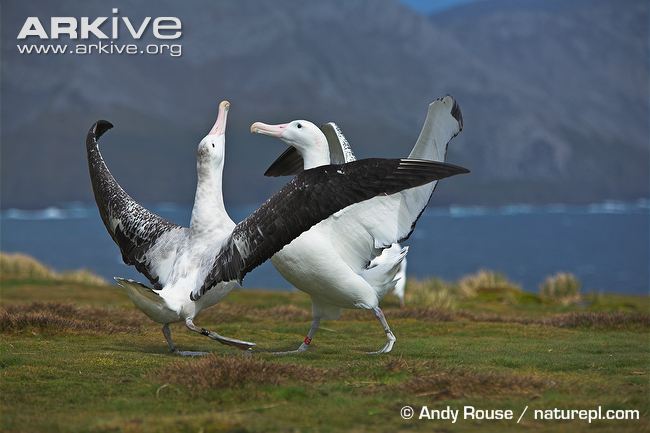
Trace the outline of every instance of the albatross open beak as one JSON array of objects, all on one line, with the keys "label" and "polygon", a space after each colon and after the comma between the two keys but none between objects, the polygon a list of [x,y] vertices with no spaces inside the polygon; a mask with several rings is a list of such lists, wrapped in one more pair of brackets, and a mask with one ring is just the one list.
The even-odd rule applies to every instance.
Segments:
[{"label": "albatross open beak", "polygon": [[288,124],[271,125],[260,122],[256,122],[251,125],[250,132],[252,133],[256,133],[274,137],[280,138],[284,132]]},{"label": "albatross open beak", "polygon": [[218,116],[216,121],[214,125],[209,134],[210,135],[221,135],[225,134],[226,124],[227,120],[227,116],[230,104],[228,101],[222,101],[219,105]]}]

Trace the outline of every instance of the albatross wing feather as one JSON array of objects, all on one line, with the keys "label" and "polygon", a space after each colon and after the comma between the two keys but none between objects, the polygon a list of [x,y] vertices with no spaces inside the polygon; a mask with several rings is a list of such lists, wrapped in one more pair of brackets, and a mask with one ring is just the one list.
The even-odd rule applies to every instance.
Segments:
[{"label": "albatross wing feather", "polygon": [[93,125],[87,135],[86,144],[90,176],[96,203],[105,227],[121,252],[123,260],[126,264],[135,266],[137,270],[147,277],[156,289],[161,289],[169,275],[180,241],[187,236],[186,229],[168,221],[142,207],[125,192],[109,171],[101,155],[98,144],[99,138],[114,125],[101,119]]},{"label": "albatross wing feather", "polygon": [[241,281],[244,275],[262,263],[312,226],[347,206],[366,200],[381,194],[394,194],[406,188],[410,188],[468,171],[462,167],[438,162],[409,159],[365,159],[341,165],[326,165],[304,171],[294,178],[250,216],[236,226],[233,232],[215,258],[214,264],[208,273],[202,286],[191,294],[191,299],[196,300],[217,283],[224,281]]}]

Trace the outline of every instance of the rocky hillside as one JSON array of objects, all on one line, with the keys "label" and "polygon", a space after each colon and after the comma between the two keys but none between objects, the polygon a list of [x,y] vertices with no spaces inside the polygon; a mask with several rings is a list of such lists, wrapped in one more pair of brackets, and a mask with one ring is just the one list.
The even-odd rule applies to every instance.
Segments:
[{"label": "rocky hillside", "polygon": [[435,203],[576,202],[647,197],[650,150],[648,144],[648,4],[643,1],[629,0],[624,8],[615,0],[573,1],[481,1],[427,18],[394,0],[337,2],[226,2],[198,1],[186,4],[169,1],[150,3],[114,2],[121,15],[139,19],[146,15],[180,17],[183,22],[183,56],[30,56],[16,54],[15,37],[26,16],[111,16],[110,8],[98,2],[22,2],[10,0],[2,4],[2,206],[38,207],[64,201],[91,201],[83,144],[86,129],[98,118],[108,119],[117,126],[105,138],[104,153],[111,169],[128,191],[139,200],[189,202],[193,197],[195,146],[213,123],[219,98],[228,98],[232,103],[227,144],[226,199],[231,202],[256,202],[265,198],[283,182],[262,177],[263,171],[284,146],[266,137],[252,137],[247,130],[252,121],[280,122],[298,118],[339,123],[360,156],[405,156],[415,141],[429,101],[448,92],[459,100],[465,117],[465,131],[454,140],[448,159],[471,168],[473,175],[445,182],[437,192]]}]

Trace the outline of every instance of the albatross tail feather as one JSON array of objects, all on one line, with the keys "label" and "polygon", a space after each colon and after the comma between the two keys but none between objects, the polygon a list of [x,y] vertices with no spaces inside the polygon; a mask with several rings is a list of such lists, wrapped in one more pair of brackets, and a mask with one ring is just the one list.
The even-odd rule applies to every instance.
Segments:
[{"label": "albatross tail feather", "polygon": [[178,320],[178,314],[172,310],[168,308],[163,298],[151,288],[143,284],[133,280],[118,277],[114,277],[118,285],[123,288],[128,296],[137,307],[153,320],[159,323],[170,323]]},{"label": "albatross tail feather", "polygon": [[398,244],[394,244],[390,247],[383,250],[381,255],[375,258],[362,273],[361,275],[375,290],[379,299],[382,299],[387,293],[393,289],[399,280],[398,274],[408,252],[408,246],[403,248]]}]

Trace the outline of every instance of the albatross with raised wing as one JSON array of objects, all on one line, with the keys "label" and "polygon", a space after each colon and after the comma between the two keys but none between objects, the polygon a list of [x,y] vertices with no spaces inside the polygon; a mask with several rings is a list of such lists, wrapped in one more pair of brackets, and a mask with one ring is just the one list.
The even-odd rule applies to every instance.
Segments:
[{"label": "albatross with raised wing", "polygon": [[[350,206],[312,227],[271,258],[273,265],[295,287],[309,294],[312,298],[313,320],[307,335],[297,350],[282,353],[295,353],[307,350],[322,320],[338,318],[342,308],[358,308],[372,310],[386,333],[387,343],[377,353],[390,352],[396,340],[379,305],[380,301],[389,290],[395,287],[401,263],[408,250],[395,245],[408,238],[429,201],[437,181],[389,195],[384,195]],[[336,125],[329,123],[320,128],[306,120],[296,120],[285,124],[273,125],[257,122],[251,125],[251,132],[277,137],[290,146],[264,173],[269,176],[291,175],[337,161],[347,161],[353,158],[349,145]],[[424,126],[409,157],[444,162],[448,142],[462,130],[462,114],[456,101],[450,95],[430,103]]]},{"label": "albatross with raised wing", "polygon": [[171,351],[183,355],[199,355],[203,352],[179,352],[171,339],[169,323],[183,321],[190,330],[222,343],[245,350],[254,347],[254,343],[228,338],[194,324],[194,319],[200,311],[215,304],[241,283],[244,275],[262,263],[303,232],[330,215],[352,204],[366,200],[380,194],[390,194],[465,171],[456,166],[412,159],[368,159],[340,165],[327,165],[304,171],[293,179],[242,222],[235,224],[228,215],[223,202],[222,182],[225,148],[225,131],[229,103],[223,100],[214,126],[198,145],[197,158],[198,179],[190,226],[182,227],[168,221],[142,207],[125,192],[110,173],[99,151],[98,139],[114,125],[101,120],[91,127],[86,142],[90,175],[95,198],[103,223],[120,250],[125,263],[133,266],[150,280],[152,287],[131,280],[116,278],[137,307],[153,320],[163,325],[162,330]]}]

